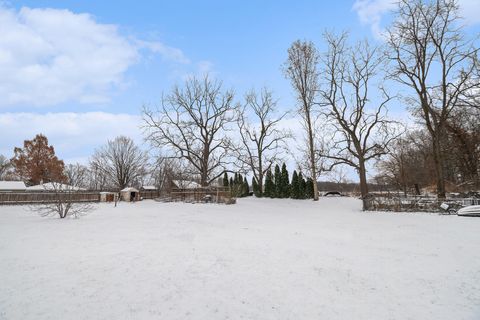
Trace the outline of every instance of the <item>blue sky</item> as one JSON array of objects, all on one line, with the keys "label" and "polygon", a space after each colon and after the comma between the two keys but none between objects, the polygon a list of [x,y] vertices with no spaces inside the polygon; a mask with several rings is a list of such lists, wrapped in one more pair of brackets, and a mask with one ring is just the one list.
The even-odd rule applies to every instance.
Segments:
[{"label": "blue sky", "polygon": [[[239,101],[246,90],[267,86],[273,90],[283,109],[294,109],[294,104],[289,83],[282,75],[281,64],[285,61],[289,45],[296,39],[311,39],[322,49],[321,35],[324,30],[349,30],[353,39],[367,38],[378,42],[376,35],[384,23],[386,14],[392,5],[390,0],[322,1],[68,1],[37,1],[0,1],[0,28],[3,34],[0,38],[0,116],[0,154],[12,156],[13,148],[40,132],[45,133],[55,147],[58,155],[67,162],[86,162],[94,149],[119,134],[129,135],[142,144],[139,115],[142,104],[157,105],[162,94],[190,75],[198,75],[207,72],[223,81],[226,87],[235,89]],[[480,0],[462,0],[461,4],[468,21],[470,34],[478,30],[480,11]]]}]

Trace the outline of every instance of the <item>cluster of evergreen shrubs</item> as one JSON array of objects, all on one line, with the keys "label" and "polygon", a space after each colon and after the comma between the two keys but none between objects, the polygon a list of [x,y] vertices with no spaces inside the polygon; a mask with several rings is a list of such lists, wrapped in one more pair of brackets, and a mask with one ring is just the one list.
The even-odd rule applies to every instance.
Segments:
[{"label": "cluster of evergreen shrubs", "polygon": [[223,179],[223,186],[225,187],[229,187],[233,196],[236,197],[244,197],[249,196],[249,190],[250,188],[247,180],[245,176],[244,178],[240,173],[235,173],[234,177],[229,178],[227,173],[225,171]]},{"label": "cluster of evergreen shrubs", "polygon": [[[290,183],[290,178],[289,173],[284,162],[281,169],[278,164],[275,166],[274,171],[268,170],[265,177],[263,192],[262,192],[254,176],[252,179],[252,189],[256,197],[282,198],[303,199],[310,199],[314,197],[313,180],[310,178],[305,179],[301,172],[294,171]],[[228,177],[227,173],[225,173],[223,179],[223,186],[230,187],[233,196],[240,197],[244,197],[249,195],[249,185],[246,178],[239,173],[237,173],[232,177]]]}]

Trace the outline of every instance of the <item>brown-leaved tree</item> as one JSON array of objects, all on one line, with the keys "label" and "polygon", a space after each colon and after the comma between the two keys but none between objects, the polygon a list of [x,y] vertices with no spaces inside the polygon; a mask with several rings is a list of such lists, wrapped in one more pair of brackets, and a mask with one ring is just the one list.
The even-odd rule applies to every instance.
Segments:
[{"label": "brown-leaved tree", "polygon": [[34,185],[44,182],[65,182],[64,167],[64,162],[58,159],[55,154],[54,147],[48,144],[48,140],[47,137],[41,134],[37,134],[33,140],[25,140],[23,148],[16,147],[14,150],[14,156],[11,160],[16,175],[26,182],[27,184]]}]

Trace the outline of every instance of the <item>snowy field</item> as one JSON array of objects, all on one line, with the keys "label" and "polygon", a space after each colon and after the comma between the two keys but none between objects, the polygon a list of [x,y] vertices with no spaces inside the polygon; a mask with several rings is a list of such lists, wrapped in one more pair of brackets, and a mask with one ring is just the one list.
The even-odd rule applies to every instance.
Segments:
[{"label": "snowy field", "polygon": [[234,206],[146,202],[121,204],[116,208],[109,204],[100,204],[93,213],[78,219],[61,220],[36,216],[25,207],[0,207],[0,319],[370,319],[446,319],[451,320],[480,319],[480,218],[474,218],[426,214],[362,213],[358,200],[343,198],[327,198],[315,203],[310,201],[256,199],[241,199]]}]

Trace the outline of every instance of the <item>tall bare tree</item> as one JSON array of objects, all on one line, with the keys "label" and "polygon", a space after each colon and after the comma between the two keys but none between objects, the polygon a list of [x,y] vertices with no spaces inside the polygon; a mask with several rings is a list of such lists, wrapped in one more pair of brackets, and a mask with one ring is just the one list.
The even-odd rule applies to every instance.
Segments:
[{"label": "tall bare tree", "polygon": [[247,167],[252,173],[259,187],[260,194],[263,194],[263,187],[264,177],[267,171],[271,169],[272,164],[280,162],[285,147],[286,139],[290,138],[291,134],[279,126],[280,121],[286,116],[287,112],[279,113],[277,109],[277,102],[273,97],[273,92],[265,88],[259,93],[253,90],[245,95],[245,103],[244,107],[238,110],[237,123],[240,135],[240,145],[237,151],[240,164]]},{"label": "tall bare tree", "polygon": [[67,164],[65,167],[64,174],[66,177],[66,181],[70,182],[75,183],[75,186],[78,187],[88,189],[89,187],[89,183],[90,173],[88,167],[85,166],[78,163],[74,163],[76,164]]},{"label": "tall bare tree", "polygon": [[477,92],[480,88],[478,54],[479,48],[474,45],[473,40],[465,39],[461,24],[457,0],[400,0],[395,15],[394,21],[388,32],[387,40],[390,48],[389,57],[392,63],[391,78],[411,89],[412,94],[407,98],[410,105],[414,106],[414,113],[422,119],[431,137],[436,176],[437,194],[438,198],[445,198],[445,158],[442,148],[442,141],[445,137],[447,122],[453,111],[465,104],[472,92]]},{"label": "tall bare tree", "polygon": [[[366,163],[387,153],[387,147],[399,134],[396,123],[387,118],[387,105],[392,99],[384,89],[379,85],[380,91],[378,102],[372,102],[373,85],[378,73],[381,61],[378,48],[370,46],[367,41],[359,43],[355,47],[348,46],[347,41],[348,37],[346,33],[337,36],[330,33],[325,33],[325,39],[329,49],[322,57],[323,69],[321,73],[322,86],[319,91],[326,125],[334,126],[333,135],[328,152],[323,155],[332,160],[332,165],[346,164],[356,169],[359,175],[361,193],[363,200],[368,195],[367,172]],[[364,209],[366,209],[366,201],[364,201]]]},{"label": "tall bare tree", "polygon": [[105,177],[106,175],[108,181],[118,189],[122,189],[139,180],[142,176],[146,174],[146,168],[148,160],[148,156],[146,152],[142,150],[136,145],[132,139],[124,136],[120,136],[107,142],[107,144],[96,150],[90,162],[90,166],[94,169],[100,171]]},{"label": "tall bare tree", "polygon": [[313,117],[315,102],[315,98],[318,90],[319,82],[318,84],[319,75],[317,70],[317,66],[319,61],[319,55],[315,45],[311,42],[298,40],[293,42],[288,51],[288,58],[283,67],[285,75],[291,82],[296,94],[296,98],[299,106],[298,110],[303,120],[303,124],[306,131],[307,141],[307,152],[311,178],[314,182],[314,200],[318,201],[317,173],[316,162],[316,154],[314,138],[315,135],[314,130]]},{"label": "tall bare tree", "polygon": [[171,157],[186,160],[192,169],[192,174],[198,177],[202,186],[207,186],[221,176],[228,165],[231,148],[231,142],[226,133],[230,124],[234,122],[234,92],[229,90],[223,91],[221,82],[212,80],[206,75],[203,79],[192,78],[186,81],[183,87],[175,86],[170,94],[163,97],[161,107],[154,111],[144,108],[143,112],[144,128],[147,138],[154,147],[163,148],[171,152]]},{"label": "tall bare tree", "polygon": [[425,130],[417,130],[413,131],[408,131],[404,134],[391,145],[388,155],[377,163],[378,175],[384,181],[402,190],[405,196],[410,192],[417,194],[423,188],[432,184],[435,179],[435,175],[433,167],[432,150],[429,135]]}]

